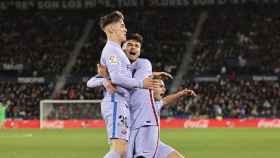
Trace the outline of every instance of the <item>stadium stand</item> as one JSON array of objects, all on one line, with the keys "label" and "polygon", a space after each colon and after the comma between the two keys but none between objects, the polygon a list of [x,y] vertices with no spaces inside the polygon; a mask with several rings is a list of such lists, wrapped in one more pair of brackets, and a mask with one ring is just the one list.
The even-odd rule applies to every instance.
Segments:
[{"label": "stadium stand", "polygon": [[[180,100],[177,105],[171,108],[164,108],[161,113],[163,117],[198,118],[239,118],[262,117],[271,118],[280,117],[280,97],[279,80],[257,81],[248,76],[256,75],[275,76],[280,76],[280,57],[279,48],[280,33],[278,29],[280,25],[280,19],[276,9],[264,8],[260,12],[255,8],[238,8],[233,7],[222,9],[218,12],[214,10],[208,10],[208,16],[198,40],[196,41],[191,63],[189,64],[190,70],[185,77],[185,82],[179,88],[187,87],[193,89],[199,94],[198,98]],[[39,101],[43,99],[50,99],[54,88],[56,77],[62,73],[75,44],[80,37],[88,19],[93,19],[95,23],[88,40],[84,45],[72,71],[70,76],[76,79],[66,84],[63,89],[55,98],[60,99],[102,99],[101,89],[87,89],[84,79],[96,74],[96,65],[105,41],[104,36],[99,28],[97,18],[99,14],[98,10],[94,15],[82,14],[72,15],[51,15],[40,13],[33,15],[0,16],[0,45],[2,45],[0,63],[0,100],[6,104],[10,105],[7,111],[7,116],[11,118],[34,119],[39,118]],[[190,39],[195,28],[201,9],[194,8],[189,10],[178,9],[171,15],[165,9],[152,10],[136,11],[128,9],[124,11],[127,17],[126,21],[129,32],[140,32],[144,37],[143,56],[149,58],[152,62],[155,70],[166,71],[175,75],[179,64],[187,48],[187,43]],[[45,81],[41,83],[26,83],[18,82],[17,77],[44,77]],[[197,82],[194,77],[215,76],[219,80],[212,82]],[[236,9],[240,10],[237,15],[233,15]]]}]

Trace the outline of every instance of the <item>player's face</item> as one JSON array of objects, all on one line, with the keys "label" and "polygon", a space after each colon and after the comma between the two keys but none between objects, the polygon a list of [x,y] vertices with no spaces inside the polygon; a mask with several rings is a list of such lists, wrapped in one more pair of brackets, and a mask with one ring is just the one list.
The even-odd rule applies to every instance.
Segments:
[{"label": "player's face", "polygon": [[123,49],[124,49],[125,52],[130,61],[136,61],[137,59],[138,58],[139,58],[141,51],[141,43],[140,43],[135,40],[127,40]]},{"label": "player's face", "polygon": [[126,36],[127,30],[123,20],[121,20],[117,22],[112,24],[112,31],[117,39],[121,42],[127,41],[126,40]]},{"label": "player's face", "polygon": [[160,94],[162,98],[166,92],[166,88],[164,84],[163,85],[163,81],[162,84],[160,86]]},{"label": "player's face", "polygon": [[163,82],[162,81],[160,87],[156,88],[154,91],[154,96],[158,98],[162,98],[164,95],[166,91],[166,90],[165,86]]}]

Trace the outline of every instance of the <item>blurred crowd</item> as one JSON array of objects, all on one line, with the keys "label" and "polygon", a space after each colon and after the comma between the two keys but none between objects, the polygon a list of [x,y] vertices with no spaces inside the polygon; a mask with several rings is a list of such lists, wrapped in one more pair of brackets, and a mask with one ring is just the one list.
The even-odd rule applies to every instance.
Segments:
[{"label": "blurred crowd", "polygon": [[[61,91],[57,94],[52,94],[55,88],[52,83],[47,84],[31,83],[0,83],[0,100],[7,108],[7,117],[13,118],[32,119],[38,119],[40,112],[40,101],[50,99],[71,99],[69,100],[78,99],[101,99],[103,94],[102,93],[102,88],[90,89],[86,88],[86,83],[82,82],[75,84],[69,84],[65,85]],[[95,113],[98,117],[99,111],[99,107],[93,106],[94,109],[97,109]],[[82,106],[76,106],[81,107]],[[62,117],[64,116],[59,116]]]},{"label": "blurred crowd", "polygon": [[[151,60],[155,71],[166,71],[175,75],[184,55],[188,53],[189,47],[188,43],[192,37],[202,12],[207,11],[207,17],[202,26],[199,37],[194,42],[194,49],[190,56],[191,60],[188,67],[188,76],[206,75],[227,75],[232,76],[230,80],[220,80],[216,82],[196,82],[186,78],[178,90],[184,87],[192,88],[198,93],[200,97],[181,99],[175,106],[162,109],[162,117],[180,117],[195,118],[199,117],[216,118],[279,117],[280,96],[279,81],[269,81],[237,80],[236,76],[245,75],[280,75],[280,31],[280,15],[279,8],[246,8],[234,7],[204,10],[196,8],[172,10],[172,14],[166,9],[123,10],[126,17],[125,21],[129,32],[138,32],[144,36],[143,52],[142,56]],[[0,55],[0,78],[24,76],[31,77],[50,77],[55,78],[61,74],[69,59],[89,20],[93,21],[93,26],[84,44],[71,72],[71,77],[90,77],[96,73],[96,67],[103,47],[106,41],[105,37],[98,25],[98,17],[103,14],[98,12],[90,14],[74,13],[69,15],[36,13],[31,15],[27,14],[4,15],[0,15],[0,44],[1,48]],[[39,118],[39,102],[43,99],[102,99],[102,89],[88,89],[83,81],[76,83],[67,83],[57,95],[52,94],[56,81],[52,80],[45,83],[18,83],[10,81],[0,81],[0,101],[8,105],[7,116],[13,118],[34,119]],[[95,108],[97,116],[99,111]]]},{"label": "blurred crowd", "polygon": [[[162,117],[196,118],[256,118],[260,117],[273,118],[280,117],[280,81],[237,81],[221,80],[218,82],[202,82],[188,81],[177,89],[178,91],[187,88],[193,89],[198,95],[196,98],[187,97],[179,99],[173,106],[163,107],[161,114]],[[40,100],[49,99],[102,99],[102,89],[100,88],[90,89],[86,87],[86,83],[82,82],[76,85],[68,85],[54,98],[49,98],[52,96],[53,88],[51,85],[41,84],[0,83],[0,91],[3,92],[0,96],[1,102],[8,106],[7,111],[7,116],[13,118],[34,119],[39,118],[39,106]],[[95,118],[100,116],[100,107],[96,105],[82,104],[75,104],[75,106],[69,106],[65,104],[56,104],[52,113],[47,115],[56,118],[76,118],[79,116],[82,118]]]},{"label": "blurred crowd", "polygon": [[[82,35],[84,29],[89,20],[93,21],[93,26],[87,40],[84,44],[72,71],[73,75],[85,76],[95,73],[95,65],[99,58],[101,50],[105,43],[105,37],[98,25],[98,16],[80,15],[71,15],[67,16],[59,15],[50,15],[40,13],[33,15],[24,15],[2,16],[0,18],[1,25],[0,42],[1,47],[0,70],[1,74],[13,71],[14,74],[22,76],[40,76],[61,74],[77,42]],[[252,8],[241,9],[232,7],[219,10],[220,12],[210,10],[201,30],[199,37],[194,43],[194,51],[192,54],[192,61],[190,65],[190,73],[195,74],[199,74],[228,73],[233,71],[240,74],[280,74],[280,55],[279,51],[280,47],[278,43],[280,36],[278,29],[280,25],[279,11],[267,8],[263,8],[257,12]],[[172,14],[164,10],[146,10],[142,12],[125,10],[127,28],[129,32],[140,32],[144,37],[143,56],[149,58],[153,63],[154,68],[169,71],[175,73],[178,65],[181,61],[182,57],[188,49],[187,43],[191,38],[194,32],[200,17],[201,10],[189,9],[191,10],[182,10],[178,9]]]},{"label": "blurred crowd", "polygon": [[174,106],[168,107],[163,108],[161,115],[165,117],[175,116],[185,118],[242,118],[258,118],[262,117],[269,118],[280,118],[280,81],[237,81],[221,80],[218,82],[187,82],[178,89],[189,88],[194,90],[199,96],[195,98],[181,98]]},{"label": "blurred crowd", "polygon": [[47,120],[57,120],[82,119],[100,119],[101,117],[100,108],[100,104],[98,103],[71,103],[47,104],[47,102],[44,106],[44,110],[43,111],[44,115],[43,118]]},{"label": "blurred crowd", "polygon": [[202,38],[198,41],[196,49],[194,52],[192,66],[192,72],[196,74],[207,73],[207,74],[216,73],[226,73],[234,71],[239,74],[280,74],[280,52],[279,54],[280,47],[278,43],[280,39],[280,34],[277,28],[280,26],[280,14],[272,14],[268,15],[261,13],[248,14],[248,13],[239,12],[235,15],[229,16],[224,15],[220,16],[210,15],[205,24],[207,26],[202,30],[206,33],[202,33]]},{"label": "blurred crowd", "polygon": [[[40,76],[57,75],[61,74],[69,59],[73,50],[83,31],[87,23],[87,19],[80,18],[78,15],[69,17],[65,16],[54,16],[37,14],[39,15],[17,15],[5,17],[0,17],[1,26],[0,27],[2,31],[0,34],[0,45],[2,45],[0,63],[0,72],[5,75],[32,76]],[[96,47],[95,43],[86,42],[83,46],[72,71],[73,75],[80,74],[80,75],[93,74],[95,73],[95,69],[93,65],[97,60]]]}]

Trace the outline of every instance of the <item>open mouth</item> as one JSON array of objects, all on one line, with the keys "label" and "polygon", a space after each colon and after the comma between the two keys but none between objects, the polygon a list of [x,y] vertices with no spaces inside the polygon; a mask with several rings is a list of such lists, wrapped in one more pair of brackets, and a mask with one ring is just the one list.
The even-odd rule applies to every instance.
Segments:
[{"label": "open mouth", "polygon": [[130,55],[134,55],[133,56],[137,54],[134,52],[130,52]]}]

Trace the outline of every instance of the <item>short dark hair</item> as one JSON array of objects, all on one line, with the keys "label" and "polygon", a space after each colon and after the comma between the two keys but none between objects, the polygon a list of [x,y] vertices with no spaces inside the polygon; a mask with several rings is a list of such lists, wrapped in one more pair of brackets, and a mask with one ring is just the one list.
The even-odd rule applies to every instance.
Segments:
[{"label": "short dark hair", "polygon": [[119,20],[123,20],[124,18],[123,14],[119,11],[114,11],[100,18],[100,26],[103,31],[104,29],[107,25],[108,25],[112,23],[118,22]]},{"label": "short dark hair", "polygon": [[134,40],[138,42],[142,45],[143,41],[143,36],[142,36],[138,33],[131,33],[133,34],[128,34],[127,36],[127,40]]}]

